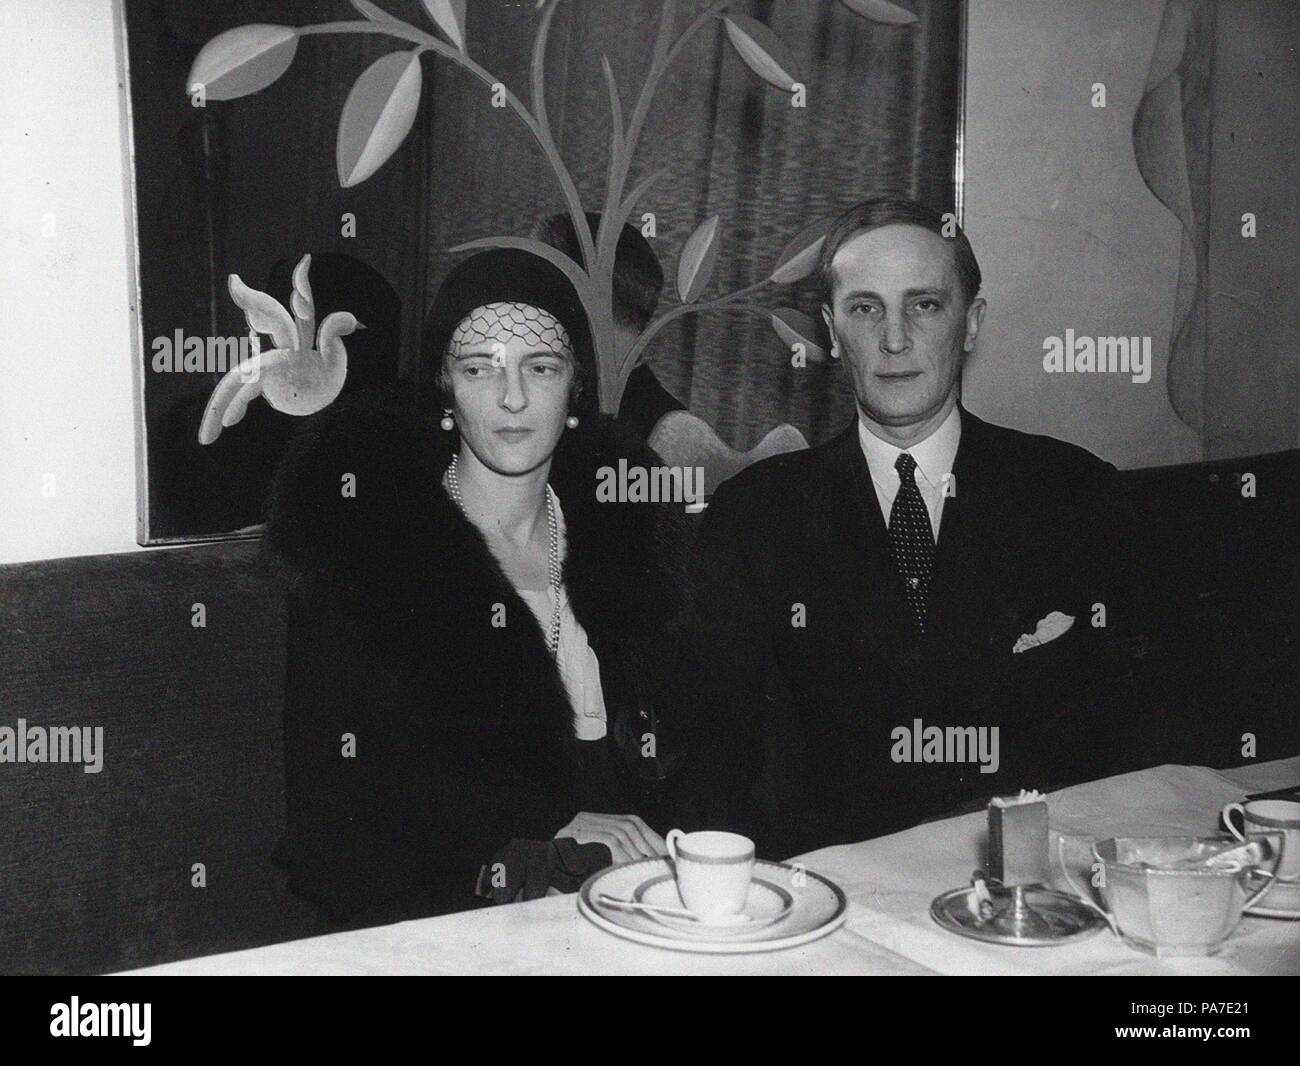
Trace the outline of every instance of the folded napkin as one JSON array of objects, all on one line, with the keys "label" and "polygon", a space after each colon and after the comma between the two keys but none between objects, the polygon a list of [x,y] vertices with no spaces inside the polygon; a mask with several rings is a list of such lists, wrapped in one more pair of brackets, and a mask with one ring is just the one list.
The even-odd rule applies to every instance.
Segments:
[{"label": "folded napkin", "polygon": [[589,875],[612,865],[612,854],[606,845],[598,843],[579,844],[570,837],[550,840],[513,840],[494,855],[491,861],[480,870],[476,894],[495,903],[504,903],[541,898],[552,888],[565,892],[575,892]]},{"label": "folded napkin", "polygon": [[1065,633],[1073,626],[1074,618],[1059,611],[1052,611],[1037,623],[1034,634],[1024,634],[1019,637],[1012,649],[1013,653],[1021,653],[1031,648],[1047,644]]}]

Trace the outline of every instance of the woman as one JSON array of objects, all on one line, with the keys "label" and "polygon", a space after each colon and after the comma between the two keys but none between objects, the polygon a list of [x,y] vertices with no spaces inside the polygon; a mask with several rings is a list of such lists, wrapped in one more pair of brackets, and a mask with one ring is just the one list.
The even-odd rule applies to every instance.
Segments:
[{"label": "woman", "polygon": [[581,399],[592,361],[587,321],[569,284],[557,270],[524,252],[485,252],[459,265],[443,283],[427,325],[436,398],[357,401],[318,414],[281,465],[272,492],[266,547],[291,586],[286,717],[288,831],[279,851],[292,885],[338,923],[370,924],[463,909],[484,897],[501,900],[574,886],[598,866],[662,853],[666,820],[687,816],[668,802],[682,757],[661,717],[678,702],[672,691],[678,619],[684,610],[684,515],[682,506],[596,502],[599,469],[655,462],[654,457],[624,444],[616,423],[594,416]]}]

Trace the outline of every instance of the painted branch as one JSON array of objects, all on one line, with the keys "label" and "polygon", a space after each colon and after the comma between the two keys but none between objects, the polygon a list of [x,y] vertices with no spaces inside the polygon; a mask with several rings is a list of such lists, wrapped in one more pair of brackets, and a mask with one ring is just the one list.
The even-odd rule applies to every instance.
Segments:
[{"label": "painted branch", "polygon": [[723,310],[738,309],[753,313],[772,314],[771,309],[756,304],[731,302],[768,284],[766,280],[709,301],[678,305],[652,321],[624,356],[619,366],[619,376],[624,379],[635,365],[637,359],[663,327],[672,321],[687,314],[711,310]]},{"label": "painted branch", "polygon": [[[650,69],[627,128],[624,156],[616,188],[609,200],[616,203],[622,194],[650,107],[663,76],[686,44],[695,33],[729,6],[732,0],[720,0],[703,11],[687,28],[669,49],[666,29],[670,29],[671,17],[665,17],[662,21]],[[672,4],[670,0],[665,3],[665,16],[669,15]]]},{"label": "painted branch", "polygon": [[541,241],[530,238],[495,236],[467,241],[447,249],[450,254],[479,249],[508,248],[526,251],[551,263],[564,273],[566,277],[573,285],[586,310],[591,314],[592,279],[586,271],[572,259],[557,249]]},{"label": "painted branch", "polygon": [[607,85],[611,115],[611,131],[612,139],[608,165],[607,182],[606,190],[611,189],[623,156],[625,138],[623,109],[621,99],[611,66],[606,55],[602,55],[602,71]]},{"label": "painted branch", "polygon": [[534,117],[518,98],[502,81],[466,55],[440,39],[407,23],[396,20],[390,23],[353,20],[324,23],[303,27],[298,31],[301,36],[335,33],[371,33],[392,36],[418,44],[460,65],[489,87],[500,85],[506,101],[533,134],[555,172],[564,199],[580,236],[588,230],[585,223],[585,213],[573,179],[555,147]]},{"label": "painted branch", "polygon": [[[546,110],[544,73],[546,48],[551,22],[560,0],[549,0],[540,20],[535,40],[530,69],[533,113],[537,121],[542,145],[553,166],[557,166],[562,187],[574,185],[562,162],[550,128]],[[595,267],[595,247],[590,228],[575,187],[574,198],[568,204],[585,266],[590,270]]]},{"label": "painted branch", "polygon": [[[704,10],[670,47],[669,43],[676,0],[665,0],[650,67],[627,128],[612,147],[604,210],[596,238],[598,264],[613,260],[622,228],[637,201],[662,172],[657,172],[641,182],[625,200],[623,193],[645,120],[654,96],[665,72],[692,36],[703,26],[729,6],[732,0],[720,0]],[[612,86],[612,71],[609,77]]]}]

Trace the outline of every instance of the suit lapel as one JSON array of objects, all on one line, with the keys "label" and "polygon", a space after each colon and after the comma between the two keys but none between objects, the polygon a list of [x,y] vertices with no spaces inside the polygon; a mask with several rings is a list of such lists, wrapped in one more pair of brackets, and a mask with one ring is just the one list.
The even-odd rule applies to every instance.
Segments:
[{"label": "suit lapel", "polygon": [[[854,535],[852,542],[859,550],[865,546],[873,555],[888,547],[886,526],[876,498],[865,459],[861,452],[856,422],[834,441],[831,466],[832,478],[831,490],[841,503],[836,510],[843,519],[846,533],[851,528]],[[844,501],[850,501],[850,506],[844,506]]]},{"label": "suit lapel", "polygon": [[1000,534],[1000,524],[1007,520],[1008,508],[996,458],[991,452],[985,423],[960,407],[962,434],[953,470],[954,494],[945,500],[936,552],[936,561],[929,607],[930,633],[943,642],[981,643],[996,638],[1006,605],[1004,591],[996,580],[998,553],[1006,538]]},{"label": "suit lapel", "polygon": [[976,546],[978,528],[987,518],[986,510],[990,488],[983,436],[979,422],[961,408],[962,434],[953,466],[953,493],[945,500],[936,548],[935,585],[951,589],[953,575],[961,573],[961,565],[966,562]]}]

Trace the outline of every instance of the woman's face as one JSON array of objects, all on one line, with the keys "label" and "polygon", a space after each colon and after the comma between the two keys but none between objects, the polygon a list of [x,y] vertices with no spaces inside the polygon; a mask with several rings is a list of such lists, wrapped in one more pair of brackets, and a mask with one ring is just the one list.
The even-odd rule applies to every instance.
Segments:
[{"label": "woman's face", "polygon": [[570,340],[562,324],[546,311],[520,303],[494,303],[475,309],[455,329],[445,361],[445,375],[462,441],[482,464],[500,474],[510,475],[528,473],[549,460],[564,429],[575,370]]}]

